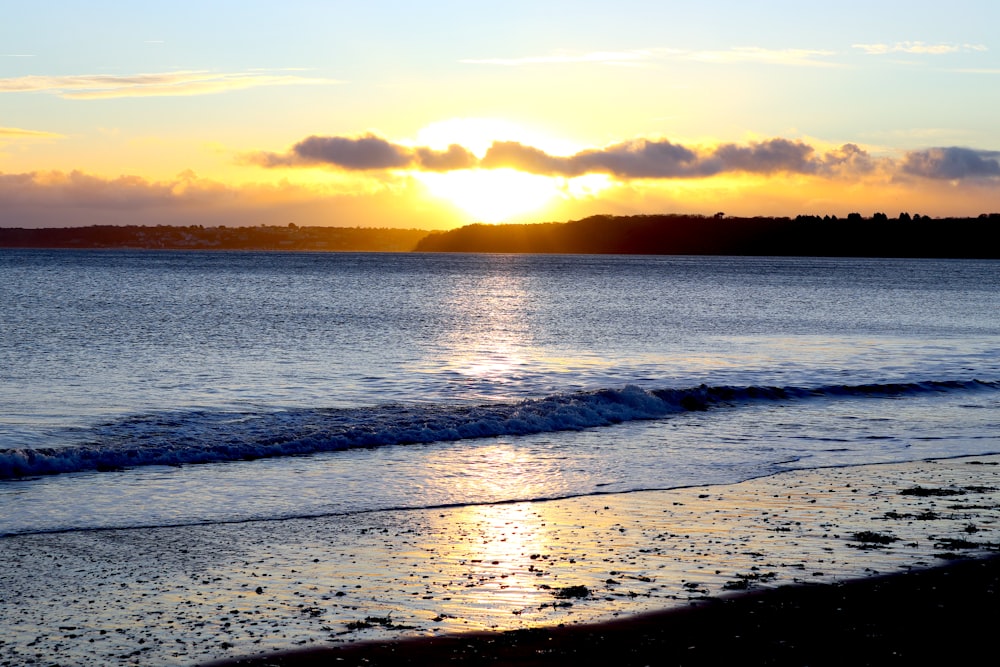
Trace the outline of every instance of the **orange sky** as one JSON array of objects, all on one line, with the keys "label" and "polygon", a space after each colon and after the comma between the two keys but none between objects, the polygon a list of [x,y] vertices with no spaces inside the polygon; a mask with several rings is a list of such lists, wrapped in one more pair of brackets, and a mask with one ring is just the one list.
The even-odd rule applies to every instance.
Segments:
[{"label": "orange sky", "polygon": [[1000,211],[1000,129],[994,119],[1000,98],[997,26],[1000,8],[996,3],[848,2],[823,10],[788,2],[753,4],[719,0],[682,6],[628,1],[616,3],[507,2],[502,10],[447,2],[405,3],[218,2],[124,7],[111,1],[64,5],[59,13],[30,5],[0,32],[0,227],[106,224],[285,224],[443,228],[474,222],[567,220],[600,213],[725,212],[730,215],[917,213],[938,216]]}]

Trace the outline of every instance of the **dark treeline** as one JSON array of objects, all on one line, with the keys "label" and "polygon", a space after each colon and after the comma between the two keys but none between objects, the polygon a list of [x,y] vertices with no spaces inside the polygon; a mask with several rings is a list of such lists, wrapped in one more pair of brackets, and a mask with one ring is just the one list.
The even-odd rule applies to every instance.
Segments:
[{"label": "dark treeline", "polygon": [[158,226],[110,226],[28,229],[14,228],[0,229],[0,247],[39,248],[115,248],[237,250],[336,251],[409,251],[429,232],[425,230],[372,228],[273,226],[244,227]]},{"label": "dark treeline", "polygon": [[433,252],[585,253],[707,255],[861,256],[881,257],[1000,258],[1000,214],[985,214],[976,218],[933,218],[903,214],[895,219],[878,213],[868,219],[853,213],[846,218],[805,216],[794,218],[675,215],[595,216],[572,222],[525,225],[471,225],[446,232],[430,234],[416,245],[418,251]]},{"label": "dark treeline", "polygon": [[471,225],[445,232],[430,232],[415,229],[275,226],[247,227],[103,226],[34,229],[0,228],[0,248],[116,248],[293,251],[382,251],[625,254],[833,256],[1000,258],[1000,213],[985,214],[975,218],[933,218],[903,214],[894,219],[878,213],[868,218],[853,213],[846,218],[807,216],[793,218],[680,215],[596,216],[564,223]]}]

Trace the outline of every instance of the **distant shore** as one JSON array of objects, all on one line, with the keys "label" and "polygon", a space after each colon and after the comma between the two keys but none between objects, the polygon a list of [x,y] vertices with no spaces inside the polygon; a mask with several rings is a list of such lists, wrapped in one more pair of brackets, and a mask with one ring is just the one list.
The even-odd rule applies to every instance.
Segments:
[{"label": "distant shore", "polygon": [[678,215],[594,216],[576,221],[529,224],[474,224],[443,232],[431,232],[419,229],[300,226],[237,227],[101,226],[31,229],[0,228],[0,248],[223,250],[318,252],[463,252],[490,253],[710,255],[948,258],[1000,259],[1000,214],[993,213],[971,218],[935,218],[904,214],[892,219],[881,213],[866,218],[857,213],[841,219],[835,216],[753,217]]}]

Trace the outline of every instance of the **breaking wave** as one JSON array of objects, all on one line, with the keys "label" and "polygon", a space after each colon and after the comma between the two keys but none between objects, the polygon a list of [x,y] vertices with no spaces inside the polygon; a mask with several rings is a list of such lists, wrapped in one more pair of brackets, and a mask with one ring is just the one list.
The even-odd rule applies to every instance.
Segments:
[{"label": "breaking wave", "polygon": [[664,419],[679,413],[770,401],[869,397],[873,398],[1000,389],[1000,382],[971,380],[805,387],[731,386],[701,386],[684,389],[646,389],[634,386],[553,395],[544,398],[470,406],[411,404],[395,404],[343,409],[318,408],[247,412],[190,410],[135,415],[91,428],[81,444],[62,447],[0,449],[0,479],[88,471],[110,471],[139,466],[195,464],[302,455],[349,449],[586,429],[636,420]]}]

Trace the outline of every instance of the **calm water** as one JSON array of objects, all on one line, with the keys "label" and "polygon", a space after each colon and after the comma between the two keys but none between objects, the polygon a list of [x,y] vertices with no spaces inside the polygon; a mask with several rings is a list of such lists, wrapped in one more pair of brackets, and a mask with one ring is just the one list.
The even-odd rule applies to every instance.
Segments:
[{"label": "calm water", "polygon": [[974,261],[670,257],[0,251],[0,534],[95,527],[182,524],[563,496],[737,481],[786,469],[1000,452],[1000,264]]}]

